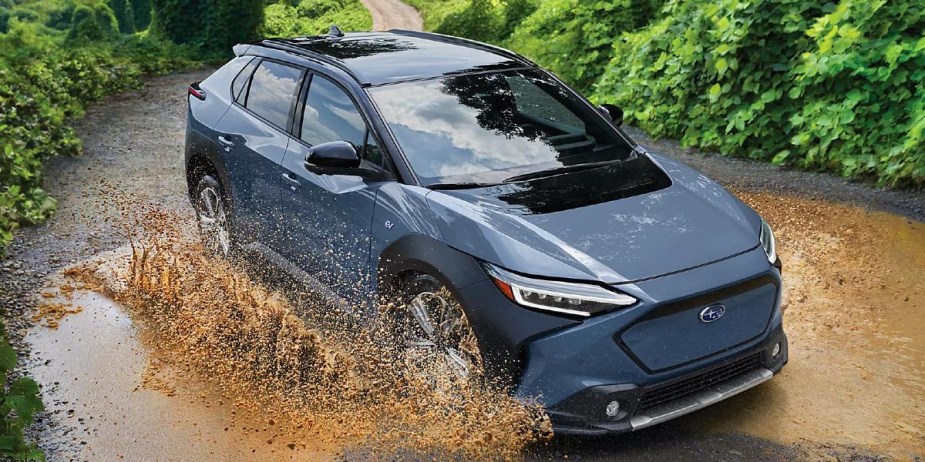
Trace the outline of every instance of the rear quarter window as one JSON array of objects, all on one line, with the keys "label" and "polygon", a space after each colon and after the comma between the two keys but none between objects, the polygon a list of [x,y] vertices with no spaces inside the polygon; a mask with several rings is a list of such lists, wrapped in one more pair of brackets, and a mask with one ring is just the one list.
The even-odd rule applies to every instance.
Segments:
[{"label": "rear quarter window", "polygon": [[245,66],[252,60],[253,56],[241,56],[233,59],[224,65],[208,77],[201,83],[201,87],[207,90],[208,93],[221,96],[221,99],[226,100],[232,95],[229,94],[232,82]]},{"label": "rear quarter window", "polygon": [[251,59],[238,74],[232,83],[232,94],[234,101],[239,102],[246,100],[246,92],[250,79],[259,60],[255,59]]}]

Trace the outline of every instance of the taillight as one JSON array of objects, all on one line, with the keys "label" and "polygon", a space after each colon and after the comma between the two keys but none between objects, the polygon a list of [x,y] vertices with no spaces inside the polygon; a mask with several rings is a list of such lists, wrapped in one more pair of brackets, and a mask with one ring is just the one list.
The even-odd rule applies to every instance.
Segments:
[{"label": "taillight", "polygon": [[200,88],[200,82],[195,82],[190,84],[188,88],[188,93],[193,96],[201,100],[206,100],[206,92]]}]

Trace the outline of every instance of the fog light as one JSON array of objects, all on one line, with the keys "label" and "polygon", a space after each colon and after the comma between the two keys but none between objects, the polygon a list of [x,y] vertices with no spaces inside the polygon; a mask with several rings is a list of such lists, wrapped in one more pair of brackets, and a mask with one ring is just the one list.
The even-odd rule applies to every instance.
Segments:
[{"label": "fog light", "polygon": [[615,417],[619,414],[620,410],[620,405],[618,401],[611,401],[606,407],[605,411],[607,416],[611,418]]},{"label": "fog light", "polygon": [[777,342],[774,347],[772,351],[772,357],[775,358],[778,356],[781,350],[781,343],[779,342]]}]

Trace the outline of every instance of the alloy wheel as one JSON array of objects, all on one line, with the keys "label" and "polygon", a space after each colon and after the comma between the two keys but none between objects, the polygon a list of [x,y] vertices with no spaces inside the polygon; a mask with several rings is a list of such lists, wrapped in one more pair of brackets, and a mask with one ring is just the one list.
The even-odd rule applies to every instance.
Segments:
[{"label": "alloy wheel", "polygon": [[231,247],[230,234],[228,228],[227,217],[224,205],[220,195],[213,187],[208,186],[201,189],[196,204],[196,208],[199,227],[206,248],[223,256],[229,256]]},{"label": "alloy wheel", "polygon": [[462,383],[481,374],[482,367],[480,354],[475,336],[461,307],[444,287],[443,288],[436,292],[426,291],[418,293],[408,302],[408,308],[412,322],[408,349],[409,357],[415,364],[416,369],[423,370],[433,381],[442,382],[449,378]]}]

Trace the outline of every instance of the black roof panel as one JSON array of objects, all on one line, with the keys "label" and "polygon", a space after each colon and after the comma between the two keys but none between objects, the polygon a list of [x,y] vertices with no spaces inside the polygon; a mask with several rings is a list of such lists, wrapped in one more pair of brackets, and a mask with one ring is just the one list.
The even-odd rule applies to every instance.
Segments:
[{"label": "black roof panel", "polygon": [[306,51],[320,54],[338,61],[352,73],[363,84],[377,85],[402,81],[437,77],[442,75],[476,71],[520,67],[533,64],[507,51],[459,39],[433,34],[394,31],[369,33],[348,33],[342,38],[318,36],[290,39],[276,39],[264,41],[267,46],[281,45],[291,49],[296,48]]}]

